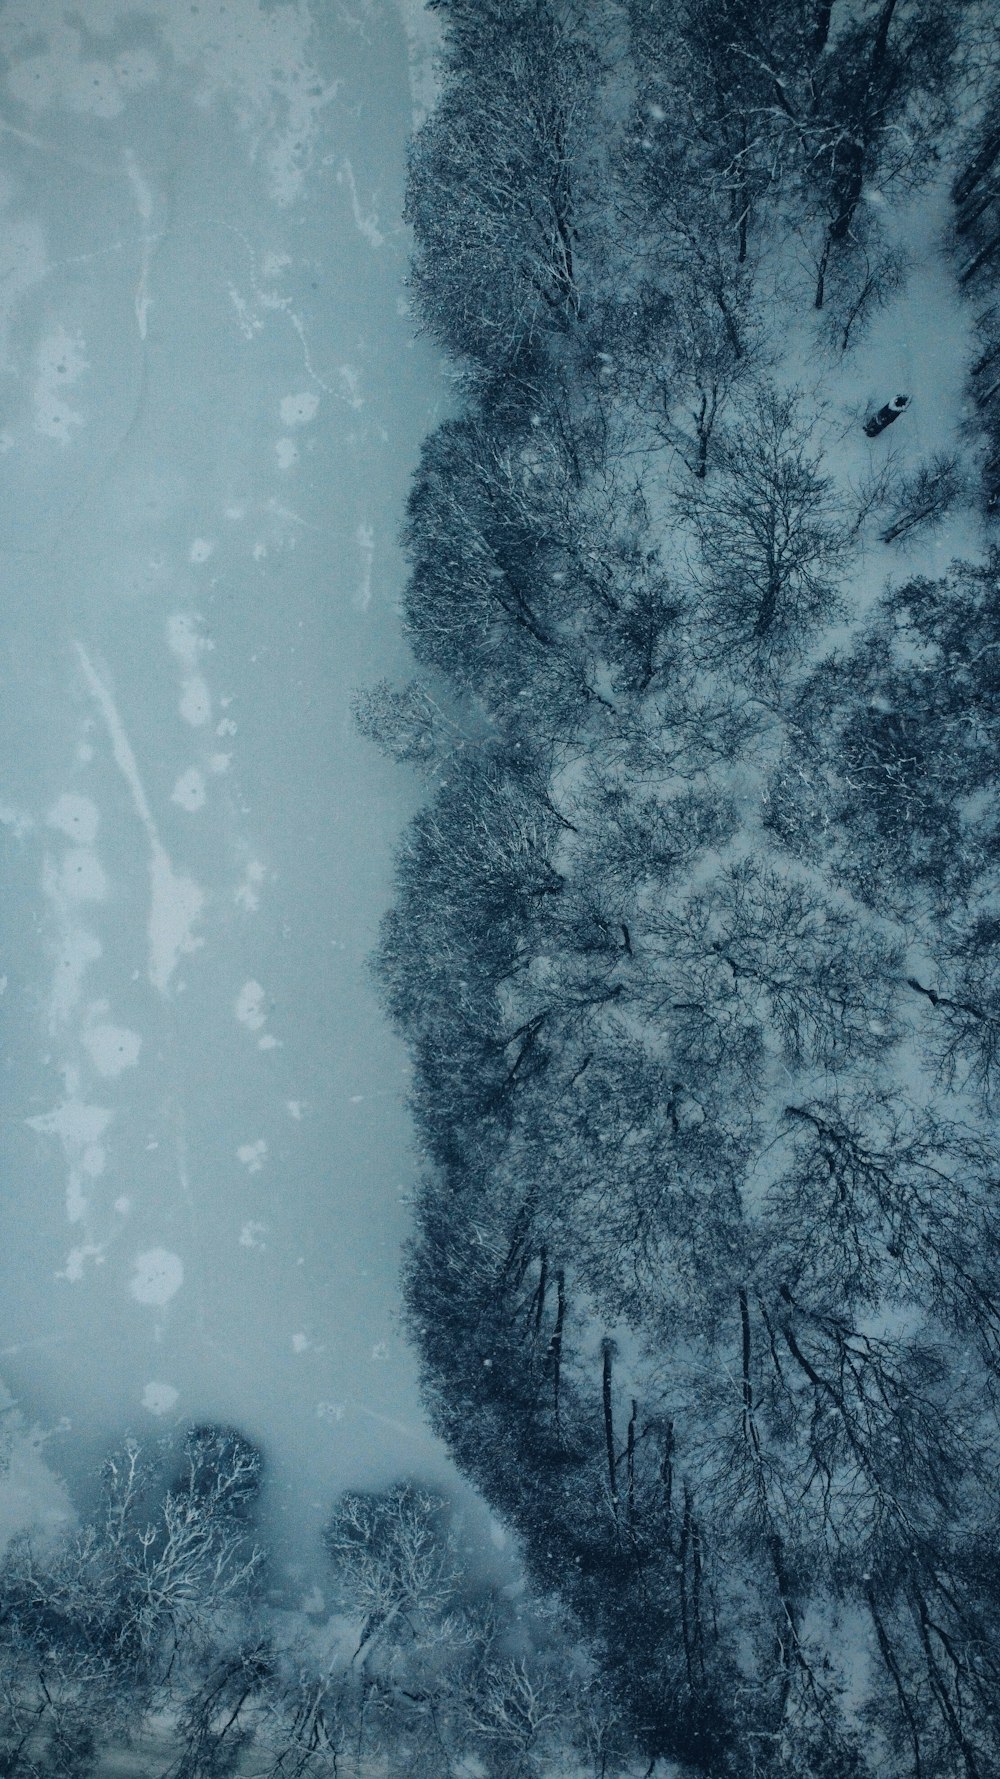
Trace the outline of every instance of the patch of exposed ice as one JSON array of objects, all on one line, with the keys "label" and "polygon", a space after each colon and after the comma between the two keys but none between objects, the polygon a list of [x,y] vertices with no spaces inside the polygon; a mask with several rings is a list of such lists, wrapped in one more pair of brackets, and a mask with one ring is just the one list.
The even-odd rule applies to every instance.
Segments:
[{"label": "patch of exposed ice", "polygon": [[162,1248],[156,1248],[139,1254],[134,1261],[133,1276],[129,1284],[130,1293],[136,1301],[144,1305],[162,1307],[172,1299],[183,1283],[183,1263],[178,1255]]},{"label": "patch of exposed ice", "polygon": [[99,860],[94,852],[85,847],[71,848],[64,856],[59,874],[58,893],[67,900],[98,902],[105,901],[107,894],[107,881]]},{"label": "patch of exposed ice", "polygon": [[19,810],[10,804],[0,804],[0,824],[11,829],[15,837],[19,838],[34,827],[34,819],[29,813]]},{"label": "patch of exposed ice", "polygon": [[34,218],[8,216],[5,221],[0,242],[0,369],[12,369],[9,348],[10,329],[22,299],[28,291],[45,277],[49,269],[45,246],[45,235],[41,222]]},{"label": "patch of exposed ice", "polygon": [[112,66],[115,79],[120,90],[129,95],[159,81],[159,70],[154,57],[147,49],[137,47],[120,53],[115,59]]},{"label": "patch of exposed ice", "polygon": [[82,33],[62,21],[57,29],[46,33],[36,27],[36,34],[41,36],[43,46],[13,63],[7,77],[8,88],[14,98],[36,112],[57,105],[66,110],[108,120],[120,114],[125,102],[114,69],[106,62],[84,55]]},{"label": "patch of exposed ice", "polygon": [[64,446],[69,443],[74,429],[83,425],[83,415],[66,401],[65,392],[90,368],[81,336],[69,334],[65,328],[59,327],[42,341],[36,350],[36,379],[33,392],[34,428],[37,433],[59,441]]}]

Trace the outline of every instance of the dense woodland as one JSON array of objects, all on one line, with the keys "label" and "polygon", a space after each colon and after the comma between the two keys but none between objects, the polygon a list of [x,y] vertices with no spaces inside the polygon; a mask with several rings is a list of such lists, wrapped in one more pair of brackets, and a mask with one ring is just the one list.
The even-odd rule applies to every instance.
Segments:
[{"label": "dense woodland", "polygon": [[519,1587],[488,1582],[446,1500],[410,1481],[377,1493],[346,1493],[334,1504],[311,1577],[314,1605],[294,1611],[259,1537],[259,1494],[265,1468],[260,1452],[232,1427],[191,1428],[182,1442],[126,1443],[107,1457],[94,1506],[63,1531],[16,1536],[0,1563],[0,1774],[18,1779],[377,1779],[526,1779],[536,1773],[619,1772],[629,1738],[606,1698],[597,1662],[554,1599],[527,1600]]},{"label": "dense woodland", "polygon": [[[405,837],[375,968],[413,1059],[413,1109],[425,1164],[404,1288],[430,1410],[460,1466],[520,1541],[531,1591],[520,1596],[475,1579],[442,1503],[413,1483],[334,1505],[321,1578],[336,1608],[319,1626],[268,1604],[269,1566],[254,1537],[260,1457],[237,1432],[195,1428],[181,1453],[128,1447],[108,1460],[100,1506],[60,1541],[15,1540],[0,1575],[0,1775],[132,1773],[439,1779],[995,1779],[1000,1772],[1000,1219],[993,1116],[1000,1087],[1000,813],[994,787],[1000,720],[1000,370],[1000,54],[988,5],[899,0],[437,0],[446,40],[441,100],[412,145],[408,195],[414,312],[454,367],[454,412],[425,443],[408,505],[405,616],[419,677],[358,695],[362,730],[427,776],[427,798]],[[970,330],[964,405],[919,452],[906,426],[867,442],[861,424],[894,389],[864,387],[864,347],[920,275],[901,218],[931,218],[949,325]]]},{"label": "dense woodland", "polygon": [[[427,1164],[405,1289],[433,1416],[462,1467],[522,1538],[534,1583],[564,1599],[596,1654],[603,1687],[649,1771],[765,1779],[985,1779],[1000,1772],[1000,1589],[997,1415],[1000,1267],[994,1104],[1000,1085],[1000,811],[994,794],[1000,712],[1000,556],[990,522],[997,494],[1000,93],[996,40],[985,10],[912,0],[503,0],[446,0],[449,63],[441,103],[414,143],[409,190],[416,311],[455,366],[458,409],[426,442],[408,507],[406,620],[422,678],[360,699],[361,724],[390,752],[427,770],[431,794],[407,836],[377,965],[390,1009],[413,1050],[415,1112]],[[899,217],[938,217],[936,255],[956,316],[975,338],[961,424],[922,457],[898,434],[865,441],[853,367],[867,337],[916,275]],[[932,545],[945,524],[962,554],[941,557]]]}]

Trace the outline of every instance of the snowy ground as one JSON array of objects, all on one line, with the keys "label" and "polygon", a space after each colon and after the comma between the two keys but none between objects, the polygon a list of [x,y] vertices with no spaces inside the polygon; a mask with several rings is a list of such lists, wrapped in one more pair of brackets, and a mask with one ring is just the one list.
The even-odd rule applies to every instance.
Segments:
[{"label": "snowy ground", "polygon": [[421,1420],[413,1364],[396,1327],[396,1274],[408,1168],[403,1055],[380,1018],[364,974],[407,790],[350,729],[351,689],[402,666],[396,533],[415,452],[444,395],[438,366],[412,339],[401,288],[407,245],[399,223],[405,135],[427,102],[429,54],[417,7],[380,0],[8,0],[0,5],[3,267],[0,283],[0,548],[3,564],[3,789],[5,1211],[0,1259],[0,1369],[29,1419],[69,1426],[47,1443],[49,1459],[72,1470],[126,1427],[141,1434],[206,1416],[235,1420],[266,1448],[275,1514],[308,1569],[311,1531],[341,1486],[381,1482],[405,1469],[443,1478],[444,1460]]}]

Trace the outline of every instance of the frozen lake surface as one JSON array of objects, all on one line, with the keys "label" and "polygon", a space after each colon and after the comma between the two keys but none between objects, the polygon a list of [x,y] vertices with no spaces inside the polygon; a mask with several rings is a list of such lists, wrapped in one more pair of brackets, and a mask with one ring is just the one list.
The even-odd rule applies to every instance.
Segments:
[{"label": "frozen lake surface", "polygon": [[343,1486],[381,1483],[408,1469],[442,1479],[446,1461],[422,1422],[413,1362],[398,1332],[396,1279],[409,1173],[404,1054],[382,1020],[365,972],[409,789],[352,731],[348,700],[359,683],[406,669],[396,607],[403,570],[394,541],[417,448],[446,394],[437,361],[413,339],[402,291],[408,241],[399,221],[406,139],[421,92],[411,18],[386,0],[7,0],[0,8],[3,258],[0,292],[0,546],[3,568],[4,1107],[5,1155],[0,1369],[28,1417],[63,1429],[48,1446],[55,1465],[74,1469],[127,1428],[142,1436],[205,1417],[236,1421],[265,1447],[273,1509],[294,1553]]}]

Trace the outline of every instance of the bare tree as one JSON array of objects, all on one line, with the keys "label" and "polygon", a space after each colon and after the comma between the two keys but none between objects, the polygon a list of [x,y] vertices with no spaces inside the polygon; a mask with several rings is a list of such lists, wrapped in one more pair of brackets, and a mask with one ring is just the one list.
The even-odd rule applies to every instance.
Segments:
[{"label": "bare tree", "polygon": [[454,353],[495,366],[514,360],[548,331],[562,332],[575,323],[582,301],[577,256],[580,181],[595,80],[592,54],[570,24],[547,8],[518,5],[499,22],[485,10],[475,34],[475,79],[460,56],[450,85],[412,148],[406,215],[419,237],[411,275],[420,311],[431,330]]},{"label": "bare tree", "polygon": [[716,444],[716,467],[710,479],[685,495],[682,508],[693,530],[698,553],[695,571],[704,606],[706,630],[716,649],[729,647],[764,662],[785,657],[837,610],[838,587],[851,555],[850,531],[831,479],[823,473],[821,453],[812,445],[813,425],[802,417],[801,401],[766,387],[741,405],[739,423],[726,429]]}]

